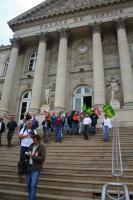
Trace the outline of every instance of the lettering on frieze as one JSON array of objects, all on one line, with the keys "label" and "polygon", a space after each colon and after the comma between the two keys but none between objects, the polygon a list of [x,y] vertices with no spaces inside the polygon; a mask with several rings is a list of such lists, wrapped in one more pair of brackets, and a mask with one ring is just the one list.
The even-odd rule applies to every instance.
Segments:
[{"label": "lettering on frieze", "polygon": [[122,14],[124,12],[123,9],[113,9],[115,10],[99,11],[92,14],[79,16],[80,17],[76,17],[69,19],[62,20],[58,21],[50,22],[40,26],[40,28],[41,30],[49,28],[57,27],[65,25],[67,25],[75,23],[84,22],[88,20],[95,20],[104,18],[109,17],[116,16]]}]

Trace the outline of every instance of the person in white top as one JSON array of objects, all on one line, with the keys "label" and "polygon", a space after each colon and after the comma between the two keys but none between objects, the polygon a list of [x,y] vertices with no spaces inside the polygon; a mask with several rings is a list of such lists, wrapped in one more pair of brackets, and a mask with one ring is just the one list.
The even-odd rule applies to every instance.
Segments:
[{"label": "person in white top", "polygon": [[88,140],[88,135],[91,131],[91,127],[92,121],[90,117],[89,118],[88,114],[84,117],[83,122],[84,132],[84,136],[85,140]]},{"label": "person in white top", "polygon": [[109,118],[108,118],[106,114],[105,113],[104,118],[102,121],[102,126],[101,124],[103,131],[104,142],[105,141],[109,141],[109,129],[112,128],[111,122]]},{"label": "person in white top", "polygon": [[37,134],[37,131],[34,129],[32,129],[32,122],[33,121],[30,120],[26,121],[26,126],[20,130],[18,137],[21,139],[21,144],[20,155],[20,159],[18,165],[18,173],[19,175],[23,175],[23,174],[24,168],[23,170],[25,159],[25,152],[27,152],[27,149],[28,151],[30,145],[33,143],[33,138],[32,140],[33,135]]}]

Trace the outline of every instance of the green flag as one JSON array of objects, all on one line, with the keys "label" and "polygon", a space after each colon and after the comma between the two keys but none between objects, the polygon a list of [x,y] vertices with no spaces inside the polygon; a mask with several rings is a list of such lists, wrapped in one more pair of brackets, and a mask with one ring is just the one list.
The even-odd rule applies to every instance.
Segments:
[{"label": "green flag", "polygon": [[85,103],[82,108],[83,112],[87,112],[86,111],[87,108]]},{"label": "green flag", "polygon": [[86,113],[90,115],[91,113],[92,115],[92,109],[90,107],[86,109]]},{"label": "green flag", "polygon": [[106,104],[105,106],[104,104],[103,110],[105,114],[106,114],[108,118],[111,118],[115,115],[115,111],[114,110],[110,104]]}]

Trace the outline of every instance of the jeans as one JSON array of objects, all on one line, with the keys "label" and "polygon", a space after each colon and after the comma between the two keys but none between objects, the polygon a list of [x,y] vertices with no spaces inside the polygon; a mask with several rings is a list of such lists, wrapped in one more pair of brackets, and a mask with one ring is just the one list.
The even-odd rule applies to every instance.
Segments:
[{"label": "jeans", "polygon": [[9,146],[10,148],[11,144],[12,138],[15,131],[16,130],[9,130],[7,134],[8,147]]},{"label": "jeans", "polygon": [[107,141],[109,140],[109,127],[107,126],[103,126],[103,132],[104,140]]},{"label": "jeans", "polygon": [[78,122],[73,122],[72,124],[73,134],[78,135]]},{"label": "jeans", "polygon": [[51,128],[45,128],[44,130],[43,128],[44,136],[44,142],[47,143],[48,142],[48,138],[51,132]]},{"label": "jeans", "polygon": [[61,127],[56,127],[55,134],[56,138],[56,142],[61,142]]},{"label": "jeans", "polygon": [[34,171],[32,170],[28,173],[27,178],[27,188],[29,196],[29,200],[36,200],[36,195],[37,185],[40,175],[40,171]]},{"label": "jeans", "polygon": [[91,130],[90,129],[89,125],[84,125],[84,137],[87,141],[88,139],[88,135],[89,135]]}]

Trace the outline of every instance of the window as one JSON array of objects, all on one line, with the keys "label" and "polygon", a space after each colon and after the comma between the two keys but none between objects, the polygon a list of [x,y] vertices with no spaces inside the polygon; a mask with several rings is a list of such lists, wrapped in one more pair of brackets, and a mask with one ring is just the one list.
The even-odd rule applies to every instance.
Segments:
[{"label": "window", "polygon": [[33,53],[30,57],[28,67],[28,71],[34,71],[35,69],[37,58],[37,52]]},{"label": "window", "polygon": [[6,76],[7,69],[9,64],[9,57],[6,61],[3,72],[2,76]]}]

